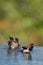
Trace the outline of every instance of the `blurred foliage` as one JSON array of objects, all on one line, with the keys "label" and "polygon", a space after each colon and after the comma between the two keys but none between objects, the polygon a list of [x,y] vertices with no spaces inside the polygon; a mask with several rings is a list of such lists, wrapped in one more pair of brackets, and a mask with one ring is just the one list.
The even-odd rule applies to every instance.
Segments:
[{"label": "blurred foliage", "polygon": [[[0,0],[0,7],[1,9],[0,9],[1,11],[0,11],[1,14],[0,17],[2,16],[2,17],[4,16],[7,17],[11,19],[12,18],[12,19],[15,19],[15,18],[18,19],[19,17],[29,17],[29,18],[32,18],[35,19],[39,21],[39,20],[43,20],[43,0]],[[7,14],[5,15],[5,14]],[[4,13],[4,14],[3,13]],[[3,14],[3,15],[2,14]]]},{"label": "blurred foliage", "polygon": [[[32,42],[37,44],[35,45],[43,45],[43,41],[41,39],[43,39],[43,0],[0,0],[0,35],[1,35],[5,38],[3,39],[8,39],[9,36],[17,37],[16,36],[20,38],[22,39],[20,40],[24,41],[22,43],[26,44],[24,43],[28,43]],[[5,22],[6,22],[6,23],[5,24]],[[36,32],[36,33],[35,34],[35,32]],[[36,35],[36,36],[35,37],[35,35]],[[40,40],[39,38],[40,37]],[[31,40],[32,40],[32,41],[31,42]],[[40,41],[40,42],[39,43],[39,41]]]}]

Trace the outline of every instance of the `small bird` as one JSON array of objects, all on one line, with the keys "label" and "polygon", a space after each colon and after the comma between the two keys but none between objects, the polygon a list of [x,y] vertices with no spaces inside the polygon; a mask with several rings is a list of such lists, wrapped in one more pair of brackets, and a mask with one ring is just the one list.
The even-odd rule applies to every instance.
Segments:
[{"label": "small bird", "polygon": [[24,46],[22,48],[21,52],[28,53],[30,53],[31,50],[32,52],[34,45],[32,42],[28,47]]}]

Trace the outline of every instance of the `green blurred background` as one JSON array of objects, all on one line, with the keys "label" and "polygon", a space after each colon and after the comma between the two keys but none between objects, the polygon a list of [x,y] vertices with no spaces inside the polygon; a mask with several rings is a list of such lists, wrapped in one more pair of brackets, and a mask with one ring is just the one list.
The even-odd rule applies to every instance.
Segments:
[{"label": "green blurred background", "polygon": [[19,41],[21,45],[29,45],[30,43],[34,43],[34,44],[39,46],[43,46],[43,0],[0,0],[0,45],[4,45],[5,44],[6,46],[9,36],[13,36],[14,38],[17,37],[18,37],[20,41]]}]

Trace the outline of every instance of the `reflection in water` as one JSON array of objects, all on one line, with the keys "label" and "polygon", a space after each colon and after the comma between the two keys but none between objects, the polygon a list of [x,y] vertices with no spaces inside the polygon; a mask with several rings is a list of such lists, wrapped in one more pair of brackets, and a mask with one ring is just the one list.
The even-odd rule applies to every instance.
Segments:
[{"label": "reflection in water", "polygon": [[28,60],[32,60],[31,54],[29,53],[24,53],[25,58]]},{"label": "reflection in water", "polygon": [[11,50],[12,49],[8,49],[7,52],[7,59],[8,61],[7,62],[11,65],[17,65],[15,64],[19,65],[19,63],[17,59],[18,51],[17,49]]},{"label": "reflection in water", "polygon": [[15,49],[13,50],[8,48],[7,53],[8,55],[11,54],[17,55],[18,51],[19,50]]},{"label": "reflection in water", "polygon": [[[0,46],[0,65],[43,65],[43,47],[34,47],[33,52],[32,50],[31,54],[27,55],[29,54],[22,53],[18,50],[14,51],[16,50],[9,50],[7,46]],[[17,51],[17,52],[16,53],[16,51]],[[32,57],[31,58],[31,56],[32,56]],[[32,60],[31,61],[31,59],[32,59]]]},{"label": "reflection in water", "polygon": [[12,50],[8,48],[7,53],[10,54],[12,53]]},{"label": "reflection in water", "polygon": [[[8,56],[14,54],[12,55],[16,57],[17,56],[19,55],[17,54],[21,55],[18,53],[22,53],[21,52],[16,49],[12,50],[13,49],[8,49],[7,54]],[[23,53],[21,54],[26,58],[24,59],[31,60],[32,60],[31,54],[29,53]]]}]

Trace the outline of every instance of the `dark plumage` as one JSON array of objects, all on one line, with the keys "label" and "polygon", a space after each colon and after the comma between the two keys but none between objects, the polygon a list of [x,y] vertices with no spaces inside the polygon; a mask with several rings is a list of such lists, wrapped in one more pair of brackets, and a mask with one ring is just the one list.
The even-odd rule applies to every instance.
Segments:
[{"label": "dark plumage", "polygon": [[[31,51],[33,50],[34,44],[32,43],[31,42],[30,46],[26,47],[27,46],[22,46],[23,50],[20,51],[23,52],[23,51],[29,49],[27,50]],[[27,52],[28,52],[29,51],[27,51]]]}]

